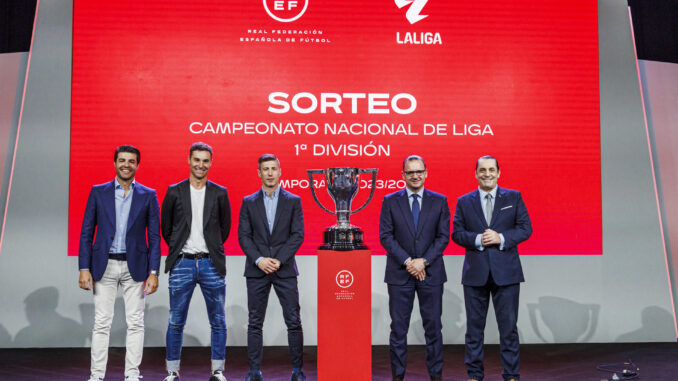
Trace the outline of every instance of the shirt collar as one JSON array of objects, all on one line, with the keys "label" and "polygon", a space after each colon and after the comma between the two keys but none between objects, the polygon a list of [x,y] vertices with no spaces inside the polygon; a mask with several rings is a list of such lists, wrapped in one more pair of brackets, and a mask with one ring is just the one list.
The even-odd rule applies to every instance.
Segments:
[{"label": "shirt collar", "polygon": [[415,192],[411,191],[407,186],[405,189],[407,193],[408,198],[412,196],[414,194],[418,194],[423,200],[424,187],[423,187],[417,192]]},{"label": "shirt collar", "polygon": [[265,191],[263,185],[261,189],[264,197],[271,199],[276,199],[278,196],[280,192],[280,185],[278,185],[274,191],[272,196],[269,197],[267,192]]},{"label": "shirt collar", "polygon": [[479,186],[478,190],[481,197],[481,199],[485,199],[485,198],[488,193],[492,195],[492,199],[496,199],[496,197],[498,186],[496,186],[489,192],[487,192],[483,191]]},{"label": "shirt collar", "polygon": [[[115,189],[121,189],[122,187],[122,186],[118,181],[117,177],[115,177],[114,180],[114,185]],[[131,184],[130,183],[130,188],[133,189],[135,187],[136,181],[134,178]]]}]

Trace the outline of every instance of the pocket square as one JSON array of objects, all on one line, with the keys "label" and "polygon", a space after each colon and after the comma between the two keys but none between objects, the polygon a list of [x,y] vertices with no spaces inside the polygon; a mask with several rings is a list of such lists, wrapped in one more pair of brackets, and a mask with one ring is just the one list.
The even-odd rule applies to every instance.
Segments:
[{"label": "pocket square", "polygon": [[499,210],[503,210],[508,209],[514,207],[511,205],[504,207]]}]

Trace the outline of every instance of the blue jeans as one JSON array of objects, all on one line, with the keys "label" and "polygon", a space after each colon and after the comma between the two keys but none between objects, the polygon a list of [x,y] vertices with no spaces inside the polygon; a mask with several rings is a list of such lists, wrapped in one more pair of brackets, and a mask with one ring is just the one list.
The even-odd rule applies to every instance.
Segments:
[{"label": "blue jeans", "polygon": [[227,334],[224,306],[226,289],[224,276],[220,275],[211,262],[209,258],[195,259],[180,258],[171,271],[169,278],[170,306],[170,313],[166,341],[166,353],[167,369],[174,372],[179,370],[183,333],[189,306],[195,286],[199,283],[206,305],[211,331],[211,348],[212,370],[224,370],[225,349]]}]

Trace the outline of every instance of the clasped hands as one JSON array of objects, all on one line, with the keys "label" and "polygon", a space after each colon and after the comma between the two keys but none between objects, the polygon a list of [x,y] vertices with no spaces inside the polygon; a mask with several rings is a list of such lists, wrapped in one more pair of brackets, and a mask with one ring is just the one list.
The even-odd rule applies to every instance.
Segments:
[{"label": "clasped hands", "polygon": [[499,235],[496,231],[490,229],[486,229],[482,235],[481,238],[481,242],[482,246],[487,247],[501,244],[501,239]]},{"label": "clasped hands", "polygon": [[257,266],[266,274],[270,274],[275,272],[280,269],[281,263],[277,258],[276,260],[276,258],[264,257],[258,262]]},{"label": "clasped hands", "polygon": [[422,281],[426,278],[426,274],[425,267],[426,267],[424,258],[416,258],[409,260],[406,264],[406,268],[407,272],[418,280]]}]

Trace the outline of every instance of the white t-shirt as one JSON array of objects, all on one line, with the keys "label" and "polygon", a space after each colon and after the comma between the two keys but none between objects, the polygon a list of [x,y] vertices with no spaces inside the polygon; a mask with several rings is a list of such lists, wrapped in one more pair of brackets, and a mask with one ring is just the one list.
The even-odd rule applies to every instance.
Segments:
[{"label": "white t-shirt", "polygon": [[208,249],[204,238],[203,229],[203,223],[204,203],[206,190],[206,186],[201,189],[195,189],[191,184],[190,188],[192,220],[191,225],[190,234],[182,250],[182,252],[194,254],[197,253],[207,253]]}]

